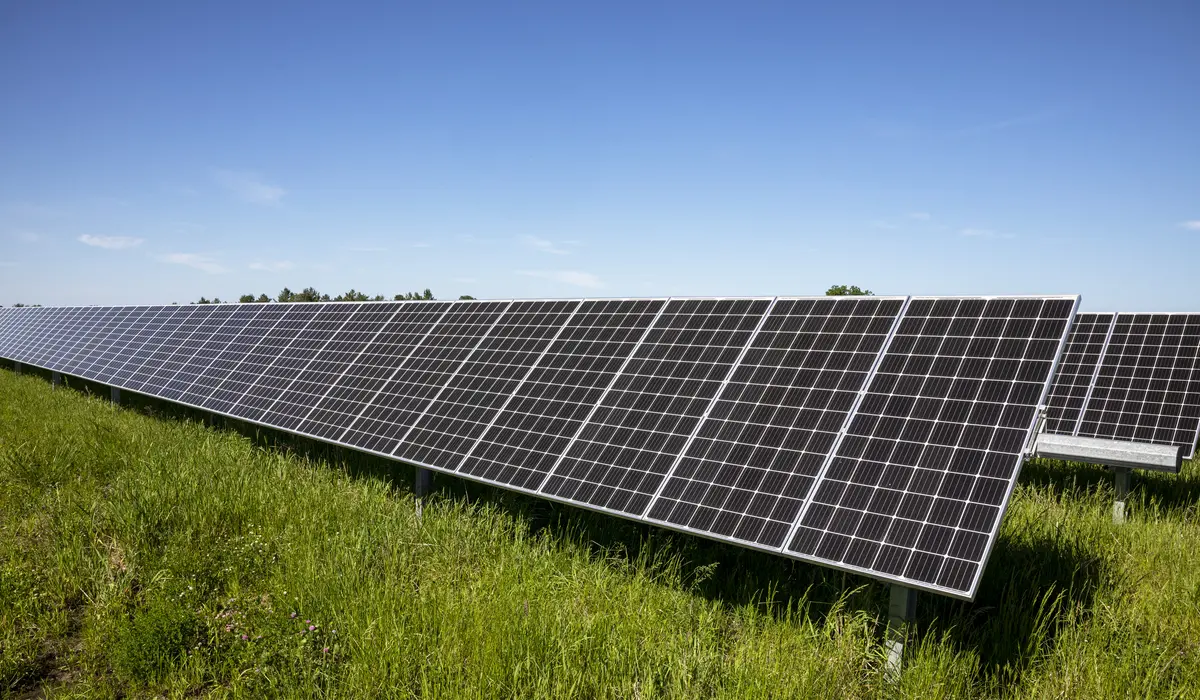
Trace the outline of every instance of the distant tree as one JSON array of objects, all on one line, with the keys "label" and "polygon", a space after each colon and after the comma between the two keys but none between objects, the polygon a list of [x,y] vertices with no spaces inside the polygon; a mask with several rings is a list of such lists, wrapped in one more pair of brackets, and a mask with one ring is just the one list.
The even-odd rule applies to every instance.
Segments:
[{"label": "distant tree", "polygon": [[263,293],[256,299],[256,303],[268,303],[271,301],[269,296]]},{"label": "distant tree", "polygon": [[461,295],[458,300],[475,300],[475,297],[468,295]]},{"label": "distant tree", "polygon": [[860,295],[871,296],[875,294],[872,291],[863,289],[853,285],[833,285],[824,293],[828,296],[856,296]]},{"label": "distant tree", "polygon": [[16,303],[12,306],[15,308],[22,308],[27,306],[26,304],[22,303]]},{"label": "distant tree", "polygon": [[198,301],[194,302],[196,304],[207,304],[214,303],[214,302],[202,296]]},{"label": "distant tree", "polygon": [[282,303],[291,302],[293,301],[294,294],[288,287],[284,287],[278,295],[277,297],[277,301]]},{"label": "distant tree", "polygon": [[420,300],[427,301],[436,299],[430,289],[426,288],[423,292],[411,292],[403,294],[398,294],[394,296],[394,300],[398,301],[405,300]]},{"label": "distant tree", "polygon": [[291,301],[296,302],[306,302],[329,301],[328,295],[321,295],[315,288],[310,286],[298,293],[293,295]]},{"label": "distant tree", "polygon": [[213,304],[219,304],[223,303],[218,297],[214,297],[212,301]]},{"label": "distant tree", "polygon": [[347,292],[339,295],[332,300],[335,301],[366,301],[370,298],[365,293],[359,292],[352,288]]},{"label": "distant tree", "polygon": [[384,295],[380,294],[378,294],[373,297],[372,297],[371,301],[384,301],[385,299]]},{"label": "distant tree", "polygon": [[253,294],[244,294],[239,297],[239,303],[254,303],[256,299]]}]

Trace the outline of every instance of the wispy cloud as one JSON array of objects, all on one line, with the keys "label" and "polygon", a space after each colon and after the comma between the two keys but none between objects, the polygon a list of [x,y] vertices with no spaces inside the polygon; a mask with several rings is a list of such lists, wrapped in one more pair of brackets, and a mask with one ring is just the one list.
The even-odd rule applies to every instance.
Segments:
[{"label": "wispy cloud", "polygon": [[254,270],[272,272],[278,272],[292,269],[295,265],[290,261],[285,260],[281,261],[254,262],[249,265],[249,269]]},{"label": "wispy cloud", "polygon": [[1057,118],[1063,114],[1063,109],[1056,108],[1038,111],[1012,117],[979,123],[960,129],[951,132],[951,136],[958,137],[976,135],[1043,123]]},{"label": "wispy cloud", "polygon": [[87,245],[97,247],[116,250],[137,247],[143,243],[145,239],[126,236],[95,236],[88,234],[83,234],[76,239]]},{"label": "wispy cloud", "polygon": [[550,240],[531,235],[523,235],[518,238],[523,245],[534,250],[541,252],[558,255],[566,255],[571,253],[569,251]]},{"label": "wispy cloud", "polygon": [[959,231],[961,236],[970,238],[987,239],[1010,239],[1014,237],[1013,234],[1001,233],[989,229],[971,228],[965,228]]},{"label": "wispy cloud", "polygon": [[213,258],[205,255],[193,253],[171,253],[159,257],[162,262],[181,265],[197,269],[209,274],[223,274],[229,271],[227,268],[220,264]]},{"label": "wispy cloud", "polygon": [[1180,226],[1185,229],[1195,231],[1200,231],[1200,220],[1190,220],[1188,221],[1181,222]]},{"label": "wispy cloud", "polygon": [[544,279],[564,284],[588,288],[598,288],[604,286],[599,277],[592,273],[568,270],[559,271],[516,271],[520,275]]},{"label": "wispy cloud", "polygon": [[265,182],[259,174],[251,172],[224,170],[214,170],[214,179],[218,184],[238,198],[249,203],[268,205],[278,205],[287,192],[284,188]]}]

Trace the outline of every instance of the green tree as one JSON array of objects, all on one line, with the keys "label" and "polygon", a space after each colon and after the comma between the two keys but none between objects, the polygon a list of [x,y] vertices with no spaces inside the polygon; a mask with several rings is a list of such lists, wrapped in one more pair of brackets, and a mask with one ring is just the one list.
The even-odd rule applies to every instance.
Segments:
[{"label": "green tree", "polygon": [[380,294],[378,294],[373,297],[372,297],[371,301],[384,301],[385,299],[384,295]]},{"label": "green tree", "polygon": [[294,294],[288,287],[284,287],[279,293],[277,297],[277,301],[282,303],[291,302],[293,301]]},{"label": "green tree", "polygon": [[202,296],[198,301],[194,302],[196,304],[210,304],[215,302],[211,301],[205,297]]},{"label": "green tree", "polygon": [[458,300],[475,300],[475,297],[468,295],[461,295]]},{"label": "green tree", "polygon": [[431,300],[436,300],[436,298],[428,287],[422,292],[410,292],[402,294],[396,294],[393,299],[396,301],[403,301],[422,300],[426,301]]},{"label": "green tree", "polygon": [[370,299],[365,293],[359,292],[352,288],[349,291],[334,298],[333,301],[366,301]]},{"label": "green tree", "polygon": [[252,294],[244,294],[239,297],[239,303],[255,303],[255,296]]},{"label": "green tree", "polygon": [[855,296],[862,295],[871,296],[875,294],[871,291],[852,285],[833,285],[824,293],[828,296]]},{"label": "green tree", "polygon": [[256,300],[257,303],[270,303],[270,298],[263,292]]}]

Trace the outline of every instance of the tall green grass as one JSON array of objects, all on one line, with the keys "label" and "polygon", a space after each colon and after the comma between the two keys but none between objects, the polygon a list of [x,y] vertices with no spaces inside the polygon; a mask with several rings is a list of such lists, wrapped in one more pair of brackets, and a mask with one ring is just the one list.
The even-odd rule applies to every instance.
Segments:
[{"label": "tall green grass", "polygon": [[929,697],[1200,697],[1200,470],[1190,463],[1181,475],[1136,474],[1127,525],[1111,525],[1111,477],[1086,465],[1027,464],[976,601],[970,604],[923,594],[903,673],[891,681],[881,667],[887,590],[868,580],[441,477],[419,524],[410,490],[413,472],[399,464],[237,426],[204,424],[199,415],[151,403],[120,409],[72,390],[53,390],[42,379],[0,371],[0,695],[44,692],[53,697],[620,697],[838,698]]}]

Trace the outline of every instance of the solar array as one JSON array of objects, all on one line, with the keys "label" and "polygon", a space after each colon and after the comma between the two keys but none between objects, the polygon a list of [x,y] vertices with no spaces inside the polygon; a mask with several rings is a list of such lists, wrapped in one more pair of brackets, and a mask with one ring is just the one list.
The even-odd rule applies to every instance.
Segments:
[{"label": "solar array", "polygon": [[1192,458],[1200,431],[1200,314],[1186,313],[1141,314],[1137,313],[1101,314],[1078,314],[1048,400],[1046,432],[1057,434],[1175,446],[1183,448],[1185,460]]},{"label": "solar array", "polygon": [[[853,297],[706,298],[270,304],[0,309],[0,356],[518,491],[960,598],[973,598],[1079,301],[1072,296],[1003,298]],[[1086,357],[1079,357],[1071,372],[1086,375]]]}]

